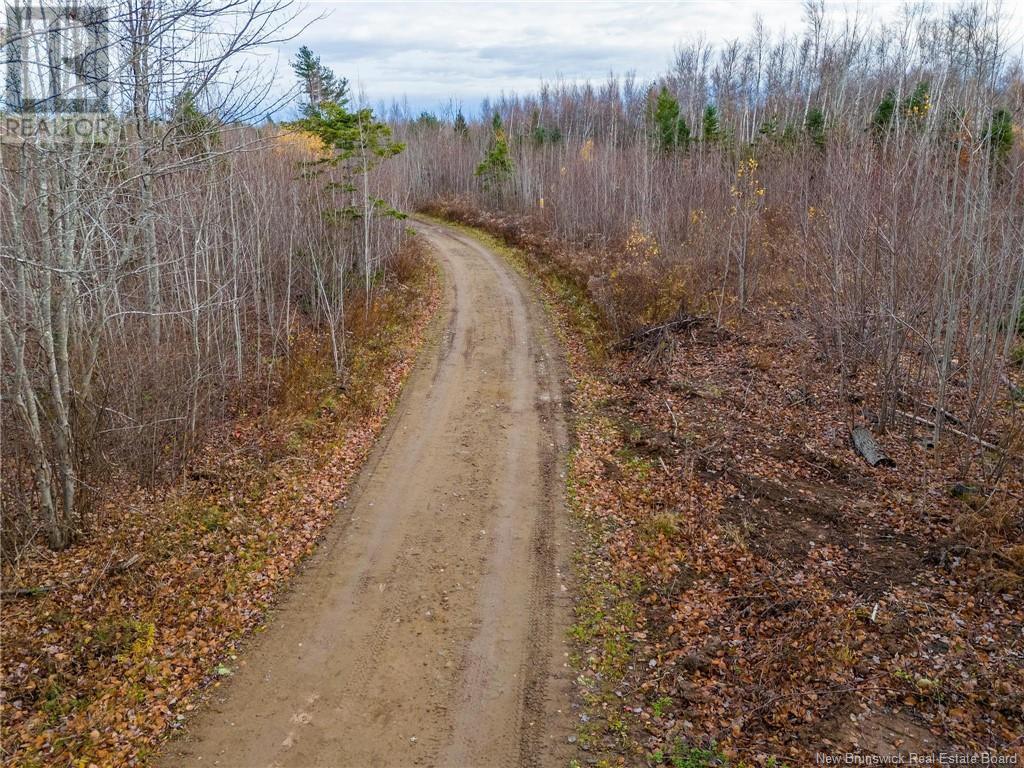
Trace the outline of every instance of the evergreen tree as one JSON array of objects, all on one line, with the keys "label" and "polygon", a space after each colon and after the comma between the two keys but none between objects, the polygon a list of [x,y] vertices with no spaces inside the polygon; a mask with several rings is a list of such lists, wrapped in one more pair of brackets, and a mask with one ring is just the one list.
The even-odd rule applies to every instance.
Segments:
[{"label": "evergreen tree", "polygon": [[440,121],[434,114],[424,110],[415,121],[415,125],[420,128],[436,128],[440,126]]},{"label": "evergreen tree", "polygon": [[540,146],[546,143],[553,144],[558,143],[561,139],[561,132],[559,128],[555,127],[548,128],[542,125],[538,125],[532,130],[531,135],[533,142],[535,146]]},{"label": "evergreen tree", "polygon": [[713,105],[707,105],[704,111],[702,121],[702,139],[707,143],[713,143],[719,140],[721,133],[717,108]]},{"label": "evergreen tree", "polygon": [[468,136],[469,130],[467,122],[460,109],[454,118],[453,128],[456,134],[464,136]]},{"label": "evergreen tree", "polygon": [[562,136],[560,130],[557,126],[547,127],[541,121],[539,110],[535,109],[531,112],[529,136],[534,146],[538,147],[544,145],[545,143],[554,144],[560,141]]},{"label": "evergreen tree", "polygon": [[904,100],[902,107],[903,113],[909,123],[919,128],[923,125],[931,107],[929,85],[928,81],[923,81],[918,83],[914,90],[908,98]]},{"label": "evergreen tree", "polygon": [[920,81],[912,93],[904,102],[904,112],[910,115],[927,111],[930,104],[929,82],[925,81]]},{"label": "evergreen tree", "polygon": [[540,122],[540,113],[538,109],[534,108],[531,113],[530,118],[530,123],[529,134],[534,147],[543,145],[545,141],[545,131]]},{"label": "evergreen tree", "polygon": [[685,118],[680,116],[677,126],[676,139],[676,144],[683,152],[688,151],[691,139],[691,130]]},{"label": "evergreen tree", "polygon": [[888,130],[896,111],[897,100],[895,91],[891,89],[885,93],[874,114],[871,121],[871,130],[879,137]]},{"label": "evergreen tree", "polygon": [[340,168],[345,181],[328,183],[328,188],[350,194],[350,205],[329,212],[332,218],[353,220],[374,215],[401,218],[405,216],[382,199],[370,196],[366,176],[380,163],[404,150],[405,145],[394,141],[390,127],[385,123],[376,119],[372,109],[365,107],[351,112],[347,107],[347,98],[340,101],[326,100],[310,105],[301,119],[284,124],[288,128],[300,130],[315,135],[330,152],[330,156],[310,163],[312,167],[324,165]]},{"label": "evergreen tree", "polygon": [[783,130],[779,142],[783,147],[792,147],[797,143],[798,137],[798,132],[794,123],[788,121]]},{"label": "evergreen tree", "polygon": [[220,143],[219,125],[215,118],[202,112],[198,107],[194,93],[190,91],[185,91],[174,97],[170,122],[171,128],[170,134],[179,152],[185,155],[197,155],[208,151]]},{"label": "evergreen tree", "polygon": [[492,123],[493,137],[487,153],[475,170],[475,175],[481,178],[486,188],[495,188],[511,178],[514,172],[514,167],[500,114],[495,113]]},{"label": "evergreen tree", "polygon": [[676,147],[678,137],[680,114],[678,101],[671,94],[667,88],[663,86],[657,98],[654,111],[654,120],[659,144],[662,150],[669,151]]},{"label": "evergreen tree", "polygon": [[681,116],[678,102],[666,88],[662,87],[655,104],[653,117],[658,144],[662,150],[667,151],[678,148],[684,151],[688,150],[691,138],[691,130],[685,119]]},{"label": "evergreen tree", "polygon": [[291,64],[294,72],[299,80],[306,100],[301,106],[302,114],[308,116],[316,112],[325,101],[343,105],[347,104],[348,82],[346,78],[338,78],[330,68],[322,64],[319,56],[315,55],[307,46],[302,46]]},{"label": "evergreen tree", "polygon": [[815,146],[823,150],[826,145],[826,136],[825,117],[823,111],[816,107],[809,110],[805,122],[805,132]]},{"label": "evergreen tree", "polygon": [[381,160],[397,154],[404,150],[404,145],[393,141],[390,126],[377,120],[372,109],[367,107],[350,112],[345,105],[332,101],[323,101],[316,111],[299,120],[286,124],[290,128],[302,130],[317,136],[325,146],[334,151],[331,159],[322,162],[363,172],[374,166]]},{"label": "evergreen tree", "polygon": [[1014,141],[1014,130],[1011,113],[1007,110],[1001,108],[993,111],[988,135],[990,150],[993,160],[1001,162],[1006,160],[1012,149]]}]

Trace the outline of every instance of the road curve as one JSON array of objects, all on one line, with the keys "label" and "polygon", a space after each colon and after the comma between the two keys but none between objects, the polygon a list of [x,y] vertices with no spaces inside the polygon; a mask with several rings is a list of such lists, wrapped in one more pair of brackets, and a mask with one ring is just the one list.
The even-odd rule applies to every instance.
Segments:
[{"label": "road curve", "polygon": [[523,280],[503,260],[475,240],[439,225],[415,222],[445,268],[446,303],[388,427],[333,526],[258,639],[243,653],[238,673],[218,691],[183,736],[168,743],[159,762],[165,766],[313,767],[448,766],[458,768],[566,765],[570,680],[564,631],[571,615],[567,589],[569,541],[563,494],[567,432],[559,357],[543,311]]}]

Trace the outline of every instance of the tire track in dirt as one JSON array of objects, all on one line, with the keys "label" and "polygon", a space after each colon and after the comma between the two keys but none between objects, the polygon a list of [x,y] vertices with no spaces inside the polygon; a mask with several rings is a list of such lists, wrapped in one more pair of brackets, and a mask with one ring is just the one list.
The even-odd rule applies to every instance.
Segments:
[{"label": "tire track in dirt", "polygon": [[565,634],[571,611],[566,583],[570,542],[563,492],[568,439],[558,351],[539,303],[505,262],[476,241],[434,224],[417,223],[443,265],[447,276],[446,304],[388,427],[334,525],[268,623],[268,630],[243,654],[237,675],[217,692],[182,737],[166,745],[162,765],[302,767],[323,766],[564,766],[569,758],[569,675]]}]

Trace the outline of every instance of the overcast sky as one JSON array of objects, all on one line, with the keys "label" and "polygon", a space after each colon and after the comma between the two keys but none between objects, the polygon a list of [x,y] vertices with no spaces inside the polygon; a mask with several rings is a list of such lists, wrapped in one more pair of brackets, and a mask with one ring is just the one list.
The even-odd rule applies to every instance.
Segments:
[{"label": "overcast sky", "polygon": [[[802,26],[801,0],[692,0],[680,2],[498,2],[481,3],[421,2],[335,2],[308,2],[298,21],[307,22],[322,15],[292,42],[279,46],[280,76],[288,78],[287,61],[302,43],[308,45],[338,74],[359,85],[373,105],[406,98],[414,111],[439,109],[452,98],[474,115],[483,97],[509,91],[526,92],[535,90],[542,79],[601,80],[610,72],[634,71],[641,79],[653,78],[667,70],[675,44],[703,34],[714,42],[748,35],[755,15],[760,13],[770,28],[795,32]],[[833,13],[857,7],[871,19],[893,18],[902,4],[893,0],[832,2]]]}]

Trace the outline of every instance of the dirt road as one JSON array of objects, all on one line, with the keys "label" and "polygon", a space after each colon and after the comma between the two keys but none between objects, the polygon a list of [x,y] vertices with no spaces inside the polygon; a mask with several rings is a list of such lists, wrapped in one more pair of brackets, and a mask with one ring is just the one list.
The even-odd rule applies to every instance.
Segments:
[{"label": "dirt road", "polygon": [[565,630],[569,618],[567,558],[569,547],[563,492],[567,438],[558,357],[541,308],[506,262],[475,241],[440,226],[415,223],[436,251],[446,273],[446,307],[384,435],[330,532],[262,634],[241,656],[237,673],[217,692],[183,737],[167,744],[161,763],[166,766],[440,766],[564,766],[570,725]]}]

